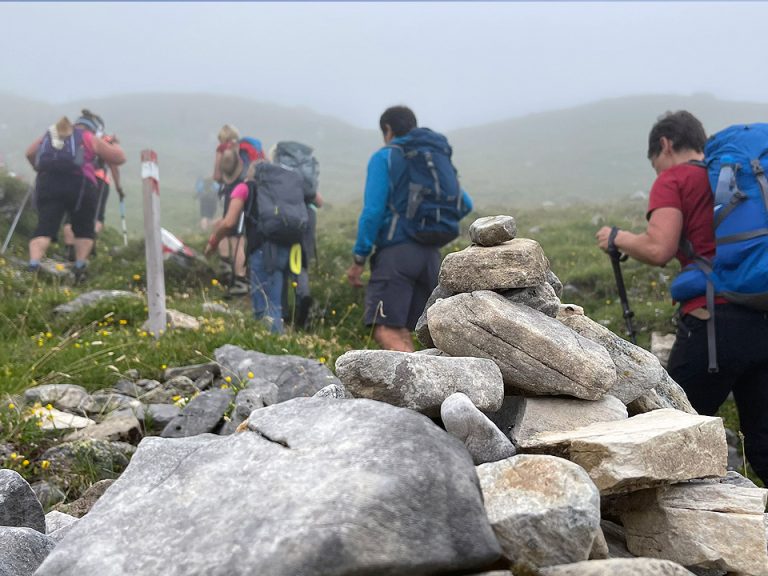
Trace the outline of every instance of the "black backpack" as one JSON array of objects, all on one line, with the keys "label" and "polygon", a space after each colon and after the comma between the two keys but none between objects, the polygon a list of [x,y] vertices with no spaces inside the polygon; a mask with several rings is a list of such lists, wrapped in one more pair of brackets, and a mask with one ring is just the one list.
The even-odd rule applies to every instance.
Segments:
[{"label": "black backpack", "polygon": [[309,203],[314,201],[317,193],[319,177],[319,164],[317,160],[313,155],[313,148],[302,143],[291,141],[283,141],[277,143],[274,155],[273,162],[293,171],[300,173],[304,180],[304,194],[305,202]]},{"label": "black backpack", "polygon": [[304,198],[304,180],[300,174],[276,164],[260,163],[256,166],[253,180],[248,182],[249,195],[245,210],[246,234],[249,248],[249,252],[259,247],[262,242],[270,242],[280,245],[289,246],[300,242],[308,226],[309,218]]},{"label": "black backpack", "polygon": [[35,169],[39,172],[62,174],[82,174],[85,153],[82,130],[75,128],[70,136],[63,139],[64,143],[62,148],[55,148],[50,130],[46,132],[37,151],[35,159]]}]

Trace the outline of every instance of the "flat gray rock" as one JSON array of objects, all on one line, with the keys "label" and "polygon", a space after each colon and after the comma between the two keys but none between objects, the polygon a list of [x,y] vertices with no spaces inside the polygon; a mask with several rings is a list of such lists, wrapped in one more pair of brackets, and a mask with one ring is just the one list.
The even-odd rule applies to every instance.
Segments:
[{"label": "flat gray rock", "polygon": [[213,431],[219,424],[233,399],[233,394],[229,390],[213,389],[201,393],[190,401],[173,420],[168,423],[160,435],[166,438],[179,438],[193,436]]},{"label": "flat gray rock", "polygon": [[534,568],[587,560],[600,525],[600,496],[597,488],[584,470],[571,462],[556,457],[535,455],[519,455],[501,461],[478,466],[477,470],[489,519],[500,543],[505,557],[519,566]]},{"label": "flat gray rock", "polygon": [[89,395],[88,391],[82,386],[67,384],[50,384],[32,387],[25,390],[24,397],[26,404],[33,404],[38,402],[43,406],[51,404],[56,408],[63,411],[72,412],[76,412],[81,404]]},{"label": "flat gray rock", "polygon": [[100,423],[81,429],[66,436],[64,441],[75,441],[87,439],[94,439],[110,441],[120,441],[133,443],[137,443],[141,436],[141,425],[138,419],[134,414],[133,410],[129,409],[112,413]]},{"label": "flat gray rock", "polygon": [[515,455],[515,449],[510,441],[472,402],[464,393],[455,393],[448,397],[441,406],[440,416],[446,431],[456,437],[463,442],[476,465],[501,460]]},{"label": "flat gray rock", "polygon": [[463,445],[422,415],[369,400],[355,399],[342,402],[320,398],[298,398],[253,412],[246,431],[229,436],[202,435],[183,439],[144,438],[129,468],[83,520],[79,521],[43,564],[36,576],[108,576],[161,573],[165,576],[239,576],[396,574],[405,576],[481,570],[498,558],[500,550],[486,516],[474,467]]},{"label": "flat gray rock", "polygon": [[458,293],[482,290],[504,290],[536,286],[546,281],[549,264],[540,245],[535,240],[517,238],[500,245],[491,247],[471,246],[463,250],[447,254],[442,263],[438,281],[445,289]]},{"label": "flat gray rock", "polygon": [[46,534],[49,534],[65,526],[75,523],[79,519],[75,517],[56,510],[53,510],[45,515],[46,530]]},{"label": "flat gray rock", "polygon": [[327,385],[340,382],[327,366],[315,360],[289,355],[269,355],[254,351],[248,351],[232,345],[225,345],[215,350],[215,360],[222,366],[222,374],[229,375],[234,379],[245,382],[251,378],[247,375],[251,373],[256,377],[274,383],[278,388],[278,403],[296,397],[311,396]]},{"label": "flat gray rock", "polygon": [[55,548],[55,542],[43,533],[29,528],[0,526],[0,576],[33,576],[36,570],[47,556]]},{"label": "flat gray rock", "polygon": [[139,416],[146,431],[154,433],[162,431],[172,420],[178,416],[181,410],[179,407],[173,404],[148,404]]},{"label": "flat gray rock", "polygon": [[352,396],[345,389],[342,385],[336,384],[331,384],[320,390],[312,397],[320,397],[340,399],[351,398]]},{"label": "flat gray rock", "polygon": [[0,526],[19,527],[30,528],[45,534],[46,530],[45,523],[45,515],[42,507],[29,483],[16,471],[8,469],[0,469]]},{"label": "flat gray rock", "polygon": [[141,405],[140,401],[133,397],[107,390],[104,390],[95,392],[83,400],[79,408],[90,415],[99,416],[104,416],[109,413],[121,409],[139,409]]},{"label": "flat gray rock", "polygon": [[167,380],[180,376],[184,376],[192,380],[196,380],[205,374],[211,374],[217,377],[221,372],[221,366],[215,362],[209,362],[207,363],[166,368],[164,374],[164,379]]},{"label": "flat gray rock", "polygon": [[68,303],[59,305],[54,308],[54,313],[59,314],[70,314],[91,306],[99,302],[124,298],[137,299],[141,299],[141,296],[133,292],[118,290],[94,290],[80,295]]},{"label": "flat gray rock", "polygon": [[436,302],[428,311],[430,332],[438,348],[454,356],[470,356],[492,359],[501,369],[507,394],[546,395],[565,395],[592,400],[603,397],[616,383],[616,369],[608,353],[603,346],[579,335],[558,321],[524,305],[512,303],[494,292],[481,291],[468,294],[459,294]]},{"label": "flat gray rock", "polygon": [[477,218],[470,226],[469,231],[470,240],[475,244],[487,247],[499,245],[515,238],[517,233],[517,226],[514,217],[502,215]]},{"label": "flat gray rock", "polygon": [[338,376],[346,388],[357,398],[367,398],[418,411],[431,416],[438,416],[442,402],[455,392],[464,392],[476,406],[483,410],[494,411],[501,407],[503,399],[503,383],[500,371],[492,361],[476,358],[460,358],[433,356],[382,350],[357,350],[345,353],[336,360],[336,368]]},{"label": "flat gray rock", "polygon": [[48,449],[41,455],[40,460],[48,460],[50,464],[50,470],[55,475],[54,482],[64,490],[68,490],[73,475],[76,475],[79,466],[84,462],[92,463],[91,470],[94,475],[94,480],[112,478],[124,470],[136,449],[133,445],[122,442],[112,442],[101,440],[88,439],[72,442],[65,442]]}]

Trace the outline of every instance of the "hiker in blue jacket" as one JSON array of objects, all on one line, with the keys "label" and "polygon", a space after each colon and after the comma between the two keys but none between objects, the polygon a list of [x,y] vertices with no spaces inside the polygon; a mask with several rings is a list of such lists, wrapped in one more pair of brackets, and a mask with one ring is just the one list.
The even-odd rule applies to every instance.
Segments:
[{"label": "hiker in blue jacket", "polygon": [[[359,218],[357,238],[353,251],[353,263],[346,272],[351,286],[363,287],[361,278],[366,260],[371,255],[371,276],[366,292],[364,321],[367,326],[374,326],[373,337],[384,350],[413,351],[412,332],[431,293],[437,285],[441,260],[440,247],[458,234],[458,220],[472,210],[472,201],[468,194],[459,188],[457,175],[450,161],[450,148],[443,137],[426,129],[418,128],[415,114],[406,106],[397,106],[386,109],[379,120],[385,146],[374,153],[368,164],[363,208]],[[432,149],[439,174],[438,190],[445,189],[444,197],[453,198],[450,206],[441,206],[437,211],[437,221],[427,227],[433,232],[446,224],[455,231],[447,236],[418,240],[417,222],[425,222],[420,211],[428,204],[412,195],[412,162],[403,152],[415,138],[443,143],[437,148]]]}]

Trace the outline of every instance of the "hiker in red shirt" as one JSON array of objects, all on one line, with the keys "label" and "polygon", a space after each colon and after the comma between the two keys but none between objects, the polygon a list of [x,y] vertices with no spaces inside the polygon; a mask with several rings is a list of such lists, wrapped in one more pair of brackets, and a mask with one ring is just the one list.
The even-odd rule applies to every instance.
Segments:
[{"label": "hiker in red shirt", "polygon": [[[716,343],[719,371],[710,371],[708,349],[707,322],[710,316],[706,306],[706,297],[702,295],[680,303],[677,337],[669,359],[668,373],[685,391],[692,405],[701,414],[714,416],[731,391],[737,404],[747,457],[755,473],[768,485],[768,345],[768,313],[731,303],[722,298],[715,299]],[[680,111],[662,116],[653,127],[649,136],[648,157],[658,176],[650,192],[647,231],[637,234],[613,227],[603,227],[596,235],[599,247],[606,251],[613,248],[647,264],[663,266],[676,257],[683,267],[692,262],[687,253],[693,253],[710,259],[715,255],[714,217],[714,201],[704,160],[704,148],[707,138],[702,124],[690,112]],[[681,249],[681,239],[689,243],[692,251]]]}]

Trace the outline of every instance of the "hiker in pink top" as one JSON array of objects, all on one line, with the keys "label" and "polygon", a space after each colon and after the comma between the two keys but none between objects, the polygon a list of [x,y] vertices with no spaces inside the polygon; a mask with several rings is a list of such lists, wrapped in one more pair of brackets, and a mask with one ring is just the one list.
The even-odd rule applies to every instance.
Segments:
[{"label": "hiker in pink top", "polygon": [[[109,164],[118,165],[125,163],[125,155],[119,145],[108,143],[94,135],[99,128],[91,118],[80,117],[75,127],[66,116],[50,127],[43,136],[31,144],[26,153],[27,158],[37,172],[36,185],[36,206],[38,214],[38,224],[29,243],[29,271],[39,271],[40,262],[51,242],[56,237],[64,215],[69,214],[75,237],[76,262],[73,269],[76,282],[84,282],[87,260],[93,246],[94,227],[97,205],[97,182],[93,160],[98,156]],[[92,123],[93,131],[80,128],[88,122]]]}]

